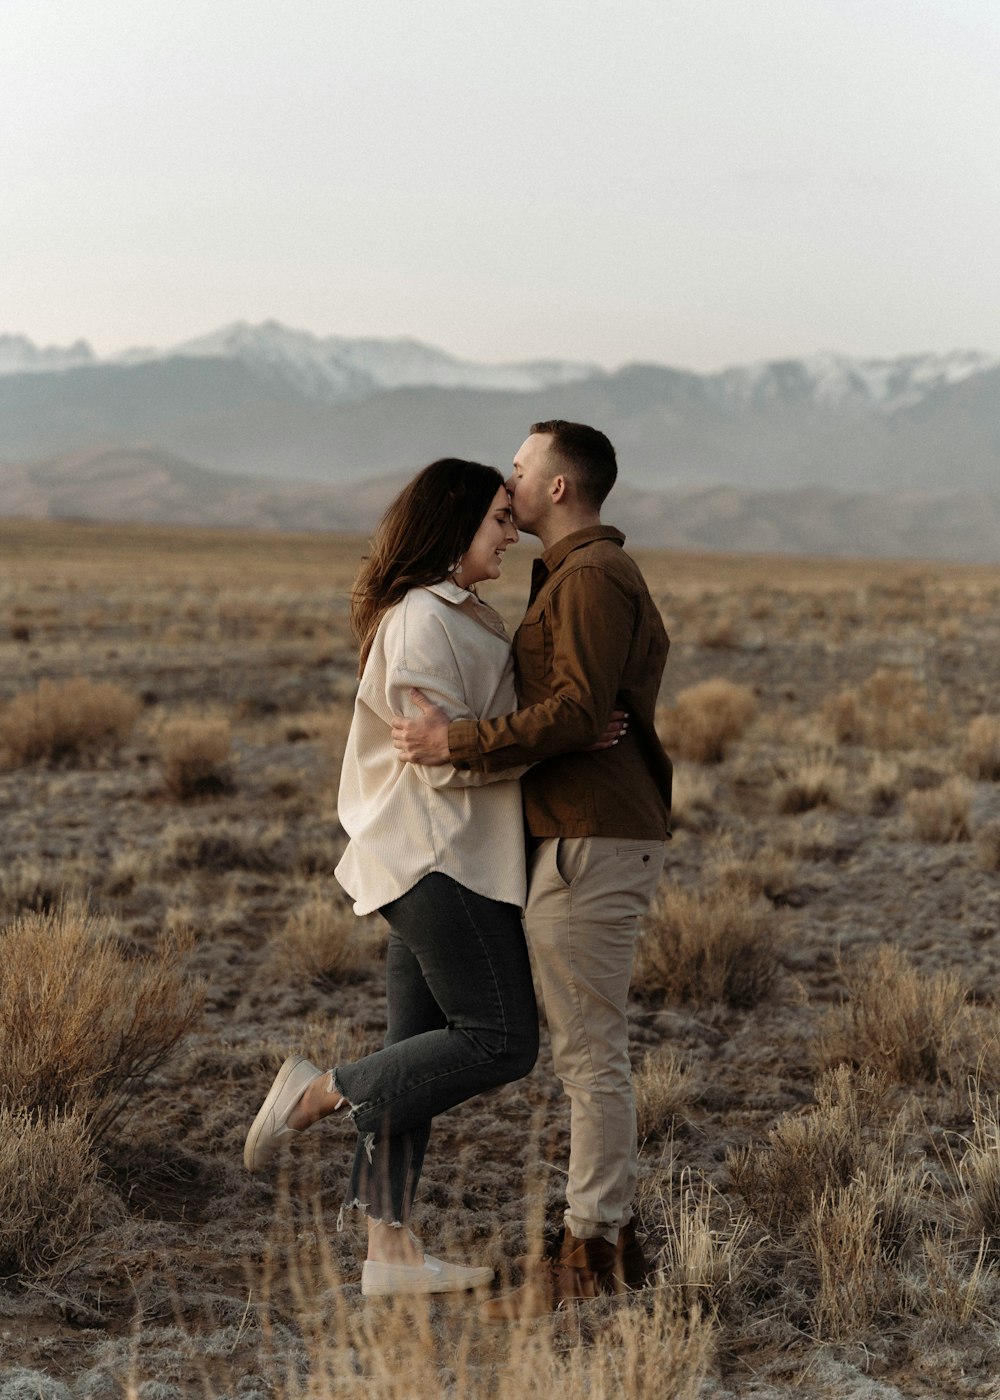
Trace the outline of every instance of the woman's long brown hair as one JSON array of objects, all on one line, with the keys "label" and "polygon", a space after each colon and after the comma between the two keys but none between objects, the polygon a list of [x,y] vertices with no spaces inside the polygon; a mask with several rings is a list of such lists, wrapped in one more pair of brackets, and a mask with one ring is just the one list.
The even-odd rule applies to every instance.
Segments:
[{"label": "woman's long brown hair", "polygon": [[353,588],[350,612],[351,625],[359,644],[359,675],[363,670],[379,623],[386,610],[401,600],[409,589],[443,580],[469,546],[505,478],[495,467],[447,457],[425,467],[388,506],[373,536],[371,552],[363,562]]}]

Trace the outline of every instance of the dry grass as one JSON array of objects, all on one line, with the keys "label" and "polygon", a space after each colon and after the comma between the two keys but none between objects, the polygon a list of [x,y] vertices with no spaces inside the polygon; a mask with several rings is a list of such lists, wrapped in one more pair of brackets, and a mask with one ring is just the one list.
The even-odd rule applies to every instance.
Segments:
[{"label": "dry grass", "polygon": [[864,802],[869,812],[875,816],[884,816],[895,808],[901,797],[906,785],[898,762],[877,753],[872,759],[863,789]]},{"label": "dry grass", "polygon": [[60,684],[47,680],[40,680],[36,689],[17,696],[0,711],[0,759],[9,766],[37,763],[55,764],[92,761],[100,755],[116,749],[130,734],[140,707],[140,701],[112,683],[91,681],[79,676]]},{"label": "dry grass", "polygon": [[97,1167],[84,1114],[70,1112],[42,1121],[23,1108],[0,1107],[0,1280],[31,1280],[50,1275],[88,1236],[97,1194]]},{"label": "dry grass", "polygon": [[969,839],[972,792],[968,779],[955,775],[936,787],[909,793],[905,805],[906,814],[910,828],[918,840],[938,844]]},{"label": "dry grass", "polygon": [[973,718],[968,725],[961,757],[962,770],[972,779],[996,782],[1000,780],[1000,715],[983,714]]},{"label": "dry grass", "polygon": [[906,954],[897,945],[885,944],[868,953],[844,971],[848,1000],[829,1013],[816,1038],[817,1056],[822,1067],[843,1064],[871,1067],[898,1083],[942,1082],[953,1084],[960,1082],[969,1063],[972,1026],[964,988],[959,973],[949,970],[926,975],[913,966]]},{"label": "dry grass", "polygon": [[142,956],[116,936],[109,921],[90,915],[83,906],[64,905],[51,912],[24,915],[0,933],[0,1062],[4,1067],[0,1107],[28,1112],[43,1122],[71,1109],[79,1111],[96,1141],[123,1111],[139,1085],[162,1064],[198,1018],[203,990],[183,974],[187,946],[179,939],[160,939],[153,954]]},{"label": "dry grass", "polygon": [[779,812],[785,814],[796,814],[822,807],[836,808],[843,805],[846,792],[846,774],[838,765],[827,759],[807,760],[781,783],[776,796],[776,807]]},{"label": "dry grass", "polygon": [[697,1090],[697,1079],[671,1047],[664,1047],[647,1055],[633,1076],[633,1083],[639,1139],[663,1135],[670,1131],[675,1117],[690,1104]]},{"label": "dry grass", "polygon": [[[862,1380],[836,1366],[869,1368],[889,1387],[944,1396],[993,1388],[1000,1263],[990,1222],[1000,1205],[988,1129],[977,1136],[961,1088],[978,1064],[984,1093],[1000,1091],[997,990],[995,793],[975,792],[979,851],[907,841],[903,799],[960,773],[970,725],[1000,690],[1000,574],[996,569],[649,553],[639,559],[673,634],[666,695],[723,680],[758,698],[759,717],[710,767],[677,753],[677,838],[667,854],[672,888],[791,905],[784,977],[747,1010],[729,1010],[712,908],[686,946],[701,996],[667,1012],[641,987],[632,1007],[638,1078],[649,1069],[651,1135],[641,1161],[639,1211],[660,1286],[499,1332],[479,1326],[475,1308],[440,1301],[383,1307],[358,1298],[358,1229],[335,1230],[351,1145],[346,1124],[319,1129],[286,1155],[270,1181],[240,1172],[241,1137],[280,1060],[297,1050],[324,1066],[355,1058],[380,1042],[384,1023],[381,953],[358,925],[366,956],[325,976],[342,955],[336,927],[326,955],[323,906],[344,841],[335,813],[335,779],[356,681],[345,599],[364,542],[322,537],[0,523],[0,612],[19,633],[0,631],[0,703],[78,674],[141,694],[149,719],[117,753],[102,749],[96,773],[39,764],[0,774],[0,912],[52,908],[68,880],[115,920],[126,962],[152,946],[159,929],[198,929],[191,961],[210,981],[204,1026],[131,1097],[128,1115],[101,1138],[100,1191],[90,1234],[36,1288],[2,1293],[5,1364],[40,1366],[75,1389],[239,1395],[494,1396],[694,1393],[716,1347],[725,1360],[705,1392],[851,1393]],[[531,1077],[435,1122],[414,1226],[448,1257],[505,1263],[562,1209],[567,1115],[545,1051]],[[914,1080],[912,1118],[898,1119],[899,1088],[865,1099],[865,1070],[847,1070],[862,1126],[851,1129],[846,1106],[801,1108],[816,1029],[842,991],[837,941],[856,951],[895,938],[928,970],[953,965],[970,987],[966,1037],[939,1078]],[[156,727],[191,716],[225,713],[239,754],[239,791],[186,814],[163,804]],[[795,1207],[770,1225],[722,1185],[723,1154],[748,1142],[771,1161],[769,1193],[801,1193]],[[832,753],[821,707],[842,686],[854,690],[861,711],[904,709],[903,758],[885,719]],[[776,812],[779,789],[819,760],[842,771],[847,795],[806,793],[794,818]],[[531,562],[527,548],[489,598],[517,625]],[[60,1320],[63,1299],[104,1315],[92,1333]],[[878,665],[915,683],[887,698],[865,680]],[[303,947],[274,958],[299,914]],[[885,987],[872,1018],[896,1012]]]},{"label": "dry grass", "polygon": [[922,746],[945,737],[951,719],[944,704],[931,708],[926,686],[906,669],[879,668],[860,687],[843,690],[824,706],[823,717],[835,743],[861,745],[880,750],[902,750]]},{"label": "dry grass", "polygon": [[363,932],[366,927],[356,916],[340,891],[328,892],[321,887],[313,890],[292,913],[283,927],[272,939],[272,967],[291,979],[303,978],[333,985],[342,976],[371,959],[370,945]]},{"label": "dry grass", "polygon": [[856,1072],[843,1064],[817,1081],[815,1105],[800,1114],[785,1114],[767,1134],[766,1144],[729,1151],[726,1164],[734,1188],[765,1226],[783,1236],[793,1234],[809,1216],[814,1204],[834,1188],[843,1188],[862,1174],[877,1172],[881,1166],[894,1158],[903,1120],[893,1115],[890,1105],[890,1086],[884,1075],[871,1070]]},{"label": "dry grass", "polygon": [[675,1184],[672,1167],[663,1178],[656,1201],[647,1207],[647,1214],[664,1242],[655,1261],[657,1285],[667,1291],[682,1316],[716,1319],[733,1311],[740,1294],[749,1284],[757,1250],[748,1240],[752,1224],[750,1217],[733,1209],[705,1178],[695,1178],[689,1170],[683,1170]]},{"label": "dry grass", "polygon": [[755,1005],[772,990],[778,970],[779,922],[772,905],[743,886],[698,891],[670,887],[658,896],[647,918],[638,948],[636,981],[647,989],[662,993],[666,1002],[726,1003],[736,1008]]},{"label": "dry grass", "polygon": [[975,840],[978,865],[989,873],[1000,873],[1000,818],[981,824],[975,832]]},{"label": "dry grass", "polygon": [[668,752],[680,758],[699,763],[719,763],[747,730],[756,712],[756,701],[751,688],[716,677],[684,689],[678,693],[675,707],[660,712],[661,735]]},{"label": "dry grass", "polygon": [[181,717],[164,723],[159,738],[159,754],[167,789],[172,796],[181,800],[232,791],[233,782],[229,761],[231,749],[231,733],[229,721],[222,717],[207,718]]}]

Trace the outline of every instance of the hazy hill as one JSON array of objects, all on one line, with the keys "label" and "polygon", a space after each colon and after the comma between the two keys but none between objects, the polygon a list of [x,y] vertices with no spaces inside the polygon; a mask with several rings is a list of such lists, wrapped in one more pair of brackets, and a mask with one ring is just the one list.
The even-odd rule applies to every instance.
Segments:
[{"label": "hazy hill", "polygon": [[[843,493],[817,487],[783,491],[748,491],[731,487],[643,490],[622,482],[609,499],[606,518],[624,529],[632,546],[845,555],[878,555],[982,561],[1000,560],[1000,495]],[[368,532],[409,473],[405,471],[355,482],[347,492],[340,484],[269,482],[253,477],[212,471],[152,450],[107,448],[31,464],[0,465],[0,514],[17,516]]]}]

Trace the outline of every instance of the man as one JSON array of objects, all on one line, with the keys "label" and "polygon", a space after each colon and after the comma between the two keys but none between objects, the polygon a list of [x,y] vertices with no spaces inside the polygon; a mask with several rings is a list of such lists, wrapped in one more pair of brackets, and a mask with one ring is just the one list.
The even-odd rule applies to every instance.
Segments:
[{"label": "man", "polygon": [[[414,690],[422,717],[394,722],[394,743],[403,760],[487,772],[527,763],[535,764],[522,779],[526,823],[532,842],[525,926],[545,1005],[556,1071],[571,1102],[571,1139],[565,1224],[557,1256],[531,1270],[524,1288],[492,1304],[495,1316],[521,1316],[644,1281],[645,1266],[631,1217],[637,1170],[636,1126],[628,1047],[626,1004],[637,930],[661,877],[668,826],[672,768],[654,730],[654,711],[669,644],[660,615],[619,531],[600,522],[601,507],[617,476],[614,448],[603,433],[584,425],[554,420],[535,424],[516,456],[508,485],[516,527],[539,537],[544,551],[534,565],[528,608],[513,641],[520,710],[497,719],[453,721]],[[608,715],[618,708],[630,716],[615,747],[597,747]]]}]

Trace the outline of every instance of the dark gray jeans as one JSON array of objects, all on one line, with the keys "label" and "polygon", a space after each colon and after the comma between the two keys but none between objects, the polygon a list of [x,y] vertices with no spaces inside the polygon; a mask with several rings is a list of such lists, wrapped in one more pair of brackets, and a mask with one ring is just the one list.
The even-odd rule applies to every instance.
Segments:
[{"label": "dark gray jeans", "polygon": [[362,1059],[334,1068],[334,1083],[353,1105],[352,1116],[359,1133],[348,1202],[364,1208],[371,1218],[402,1225],[408,1221],[434,1117],[483,1091],[529,1074],[539,1051],[537,1009],[519,909],[474,893],[441,872],[425,875],[410,891],[380,910],[390,926],[386,972],[388,1015],[384,1048]]}]

